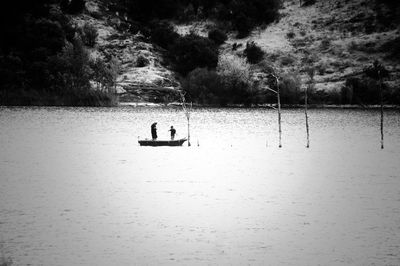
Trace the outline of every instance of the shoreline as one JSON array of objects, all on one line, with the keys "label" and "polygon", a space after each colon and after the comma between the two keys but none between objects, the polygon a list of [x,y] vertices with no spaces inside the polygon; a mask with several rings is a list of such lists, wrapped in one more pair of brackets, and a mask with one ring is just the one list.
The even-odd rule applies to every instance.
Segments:
[{"label": "shoreline", "polygon": [[[80,106],[58,105],[0,105],[0,108],[8,108],[31,107],[52,107],[56,108],[60,107],[67,108],[112,108],[125,107],[144,108],[142,107],[151,108],[181,108],[182,104],[178,102],[174,102],[166,104],[162,103],[142,102],[121,102],[114,106],[86,106],[78,105]],[[242,104],[230,105],[224,106],[208,104],[192,104],[191,106],[194,108],[200,108],[241,109],[277,109],[277,104],[263,104],[250,106],[246,106]],[[370,105],[366,106],[354,105],[312,104],[308,105],[308,109],[328,109],[359,110],[376,110],[381,108],[381,105]],[[296,104],[282,104],[280,109],[303,109],[306,107],[304,105]],[[383,108],[386,110],[400,110],[400,105],[384,105]]]},{"label": "shoreline", "polygon": [[[379,105],[370,105],[366,106],[354,105],[347,105],[313,104],[308,105],[308,109],[355,109],[359,110],[368,109],[379,109],[382,107]],[[273,109],[277,108],[277,104],[263,104],[250,106],[246,106],[242,104],[231,105],[223,106],[216,105],[198,104],[191,105],[195,108],[227,108],[250,109],[260,109],[269,108]],[[140,102],[120,102],[117,107],[125,107],[129,106],[134,107],[153,107],[157,108],[164,107],[181,107],[182,103],[174,102],[166,104],[162,103]],[[301,109],[305,108],[305,105],[295,104],[282,104],[281,107],[283,109]],[[392,110],[399,110],[400,106],[396,105],[384,105],[382,108]]]}]

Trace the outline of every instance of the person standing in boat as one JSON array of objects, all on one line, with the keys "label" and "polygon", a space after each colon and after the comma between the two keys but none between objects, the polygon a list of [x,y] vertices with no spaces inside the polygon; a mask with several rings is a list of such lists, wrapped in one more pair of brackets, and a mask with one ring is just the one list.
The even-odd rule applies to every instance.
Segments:
[{"label": "person standing in boat", "polygon": [[156,140],[157,138],[157,127],[156,129],[157,122],[154,122],[151,126],[151,130],[152,140]]},{"label": "person standing in boat", "polygon": [[174,140],[176,132],[176,131],[172,125],[170,129],[170,131],[169,129],[171,136],[171,140]]}]

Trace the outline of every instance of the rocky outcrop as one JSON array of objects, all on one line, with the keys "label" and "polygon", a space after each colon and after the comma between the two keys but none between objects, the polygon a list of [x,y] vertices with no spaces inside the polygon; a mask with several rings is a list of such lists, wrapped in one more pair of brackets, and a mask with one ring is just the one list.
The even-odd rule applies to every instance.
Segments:
[{"label": "rocky outcrop", "polygon": [[116,59],[120,66],[120,71],[117,78],[117,91],[120,95],[120,101],[163,101],[169,94],[173,93],[180,88],[180,84],[174,72],[164,66],[162,60],[162,51],[156,47],[140,33],[132,34],[121,26],[124,22],[122,18],[117,14],[113,14],[106,10],[100,1],[93,0],[86,3],[87,12],[78,16],[73,17],[72,19],[76,26],[81,27],[86,23],[92,25],[97,29],[98,35],[95,47],[90,49],[91,55],[94,58],[98,57],[103,59],[107,62],[113,58]]}]

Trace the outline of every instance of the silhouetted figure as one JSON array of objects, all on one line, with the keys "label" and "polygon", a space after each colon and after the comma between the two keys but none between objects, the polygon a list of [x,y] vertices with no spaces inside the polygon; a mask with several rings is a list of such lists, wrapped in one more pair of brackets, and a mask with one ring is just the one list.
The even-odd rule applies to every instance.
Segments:
[{"label": "silhouetted figure", "polygon": [[169,130],[171,134],[171,140],[174,140],[176,132],[176,131],[172,125],[170,129],[171,130]]},{"label": "silhouetted figure", "polygon": [[154,122],[151,126],[151,130],[152,140],[156,140],[157,138],[157,127],[156,129],[157,122]]}]

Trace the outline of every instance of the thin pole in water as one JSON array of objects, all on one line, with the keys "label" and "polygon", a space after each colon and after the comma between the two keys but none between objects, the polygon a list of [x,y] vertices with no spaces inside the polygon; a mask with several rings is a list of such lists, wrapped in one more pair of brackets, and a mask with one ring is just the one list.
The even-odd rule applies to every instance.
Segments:
[{"label": "thin pole in water", "polygon": [[382,81],[380,70],[379,69],[378,73],[380,88],[380,99],[381,109],[380,107],[381,115],[380,123],[381,139],[381,149],[384,149],[384,133],[383,128],[384,116],[383,99]]},{"label": "thin pole in water", "polygon": [[306,125],[307,141],[306,148],[309,148],[310,144],[309,137],[309,132],[308,115],[308,111],[307,113],[308,107],[308,92],[307,94],[308,87],[306,87],[305,92],[305,113]]},{"label": "thin pole in water", "polygon": [[282,141],[281,143],[282,136],[281,138],[282,133],[281,126],[281,110],[280,93],[279,79],[280,78],[276,77],[277,85],[277,93],[278,111],[278,117],[279,135],[279,148],[283,147],[282,146]]},{"label": "thin pole in water", "polygon": [[188,133],[187,134],[188,142],[188,146],[191,146],[190,139],[190,111],[192,108],[192,102],[189,110],[186,105],[186,100],[183,92],[181,91],[179,91],[180,97],[181,97],[182,107],[185,113],[187,120]]},{"label": "thin pole in water", "polygon": [[307,141],[306,148],[309,148],[310,144],[309,131],[308,112],[308,89],[312,89],[311,88],[314,84],[314,76],[315,72],[314,68],[308,68],[307,70],[309,78],[309,82],[305,89],[305,113],[306,125],[306,129]]},{"label": "thin pole in water", "polygon": [[[271,91],[277,95],[278,114],[278,123],[279,141],[279,148],[283,147],[282,146],[282,138],[281,119],[281,107],[280,94],[279,77],[276,75],[278,74],[270,73],[271,76],[275,78],[277,86],[277,89],[275,90],[267,87],[267,90]],[[273,108],[275,109],[274,106]]]},{"label": "thin pole in water", "polygon": [[188,125],[188,146],[191,146],[190,141],[190,116],[187,116],[187,119],[188,123],[187,121]]}]

